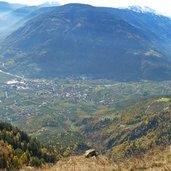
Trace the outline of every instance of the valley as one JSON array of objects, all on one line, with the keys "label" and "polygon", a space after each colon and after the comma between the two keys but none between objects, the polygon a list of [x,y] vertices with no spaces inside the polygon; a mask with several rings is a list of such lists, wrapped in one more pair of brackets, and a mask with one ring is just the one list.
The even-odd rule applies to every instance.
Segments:
[{"label": "valley", "polygon": [[[0,133],[0,169],[43,170],[69,171],[82,170],[125,171],[150,170],[169,171],[171,159],[170,147],[171,143],[171,29],[171,20],[168,16],[164,16],[150,9],[144,10],[140,7],[116,8],[91,6],[87,4],[74,3],[62,5],[58,3],[46,3],[36,6],[30,6],[0,2]],[[86,150],[94,148],[99,155],[87,159],[83,155]]]},{"label": "valley", "polygon": [[[1,77],[0,102],[0,119],[11,123],[17,126],[31,135],[37,137],[42,142],[56,148],[59,153],[65,156],[82,153],[86,148],[91,147],[97,148],[103,155],[107,149],[111,149],[114,143],[114,136],[113,138],[108,135],[116,134],[113,132],[106,136],[104,132],[115,129],[114,123],[116,127],[120,127],[120,131],[128,128],[131,123],[141,123],[140,117],[136,122],[136,115],[131,116],[129,109],[137,111],[137,115],[143,112],[148,116],[148,113],[157,112],[157,116],[162,110],[170,110],[170,105],[171,83],[170,81],[158,82],[159,83],[149,81],[139,82],[117,82],[109,80],[92,80],[84,78],[76,79],[70,78],[62,79],[60,78],[52,80],[40,79],[24,79],[12,76],[12,75],[1,73],[3,77]],[[124,115],[124,120],[130,119],[130,124],[121,123]],[[154,105],[156,106],[159,102],[159,111],[155,111]],[[170,112],[165,117],[167,118],[170,116]],[[144,108],[140,107],[144,102]],[[157,101],[152,99],[162,99]],[[106,145],[102,142],[106,140]],[[127,117],[124,113],[127,113]]]}]

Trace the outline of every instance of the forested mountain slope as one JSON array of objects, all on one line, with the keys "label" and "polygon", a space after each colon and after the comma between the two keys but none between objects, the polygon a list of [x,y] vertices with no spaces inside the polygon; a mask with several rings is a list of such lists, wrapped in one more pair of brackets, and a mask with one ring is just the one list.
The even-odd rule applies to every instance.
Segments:
[{"label": "forested mountain slope", "polygon": [[43,14],[37,15],[30,20],[22,27],[12,34],[2,43],[1,58],[2,63],[1,68],[16,73],[31,77],[44,77],[53,78],[59,76],[76,76],[74,77],[85,75],[95,78],[111,78],[115,80],[140,80],[144,79],[153,80],[165,80],[170,79],[171,67],[170,59],[171,59],[169,51],[171,35],[170,30],[171,21],[169,18],[150,13],[139,13],[131,10],[103,8],[99,8],[87,5],[77,4],[70,4],[58,7],[57,7],[52,10],[44,12]]},{"label": "forested mountain slope", "polygon": [[[120,112],[113,113],[110,111],[97,111],[96,114],[89,117],[84,117],[80,116],[82,119],[78,122],[78,126],[80,126],[82,134],[89,140],[93,146],[100,149],[104,152],[108,151],[111,157],[117,160],[119,159],[128,158],[132,156],[138,156],[145,153],[156,147],[171,145],[171,133],[170,129],[171,121],[170,98],[159,98],[157,99],[149,99],[145,101],[135,105],[131,106],[124,110]],[[106,116],[110,116],[115,118],[114,119],[106,118],[102,116]]]},{"label": "forested mountain slope", "polygon": [[18,169],[25,165],[40,166],[46,163],[46,162],[51,163],[55,162],[56,161],[56,157],[54,153],[50,152],[48,152],[47,148],[43,147],[40,143],[36,138],[32,138],[29,136],[24,132],[15,127],[9,124],[4,122],[0,122],[0,169],[6,169],[10,170],[14,169]]}]

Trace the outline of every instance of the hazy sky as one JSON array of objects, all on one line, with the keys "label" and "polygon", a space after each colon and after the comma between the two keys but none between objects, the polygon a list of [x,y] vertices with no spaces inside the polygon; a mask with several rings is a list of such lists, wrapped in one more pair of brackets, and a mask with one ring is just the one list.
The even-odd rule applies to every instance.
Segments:
[{"label": "hazy sky", "polygon": [[[119,7],[123,7],[135,5],[142,6],[147,6],[161,13],[171,16],[171,0],[52,0],[61,3],[59,4],[74,3],[82,3],[91,4],[96,6]],[[18,3],[35,5],[40,4],[44,2],[46,2],[49,0],[4,0],[6,1],[14,3]]]}]

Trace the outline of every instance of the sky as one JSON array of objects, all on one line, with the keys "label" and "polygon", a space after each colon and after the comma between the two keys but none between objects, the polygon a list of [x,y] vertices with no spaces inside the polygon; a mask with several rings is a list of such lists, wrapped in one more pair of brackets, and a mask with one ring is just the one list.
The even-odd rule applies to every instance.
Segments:
[{"label": "sky", "polygon": [[[151,8],[157,11],[162,14],[166,15],[171,16],[171,0],[53,0],[54,2],[56,1],[60,3],[61,5],[69,3],[77,3],[90,4],[96,6],[114,7],[123,7],[134,6],[134,5],[143,7],[146,6]],[[33,5],[37,5],[49,1],[47,0],[3,0],[13,3],[19,3]]]}]

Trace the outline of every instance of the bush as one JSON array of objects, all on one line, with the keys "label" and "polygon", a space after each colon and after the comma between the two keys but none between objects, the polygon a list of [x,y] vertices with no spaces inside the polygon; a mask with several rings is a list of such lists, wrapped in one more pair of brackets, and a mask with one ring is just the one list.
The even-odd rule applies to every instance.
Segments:
[{"label": "bush", "polygon": [[40,160],[40,159],[36,157],[32,157],[31,160],[31,166],[36,167],[40,167],[42,164],[42,160]]}]

